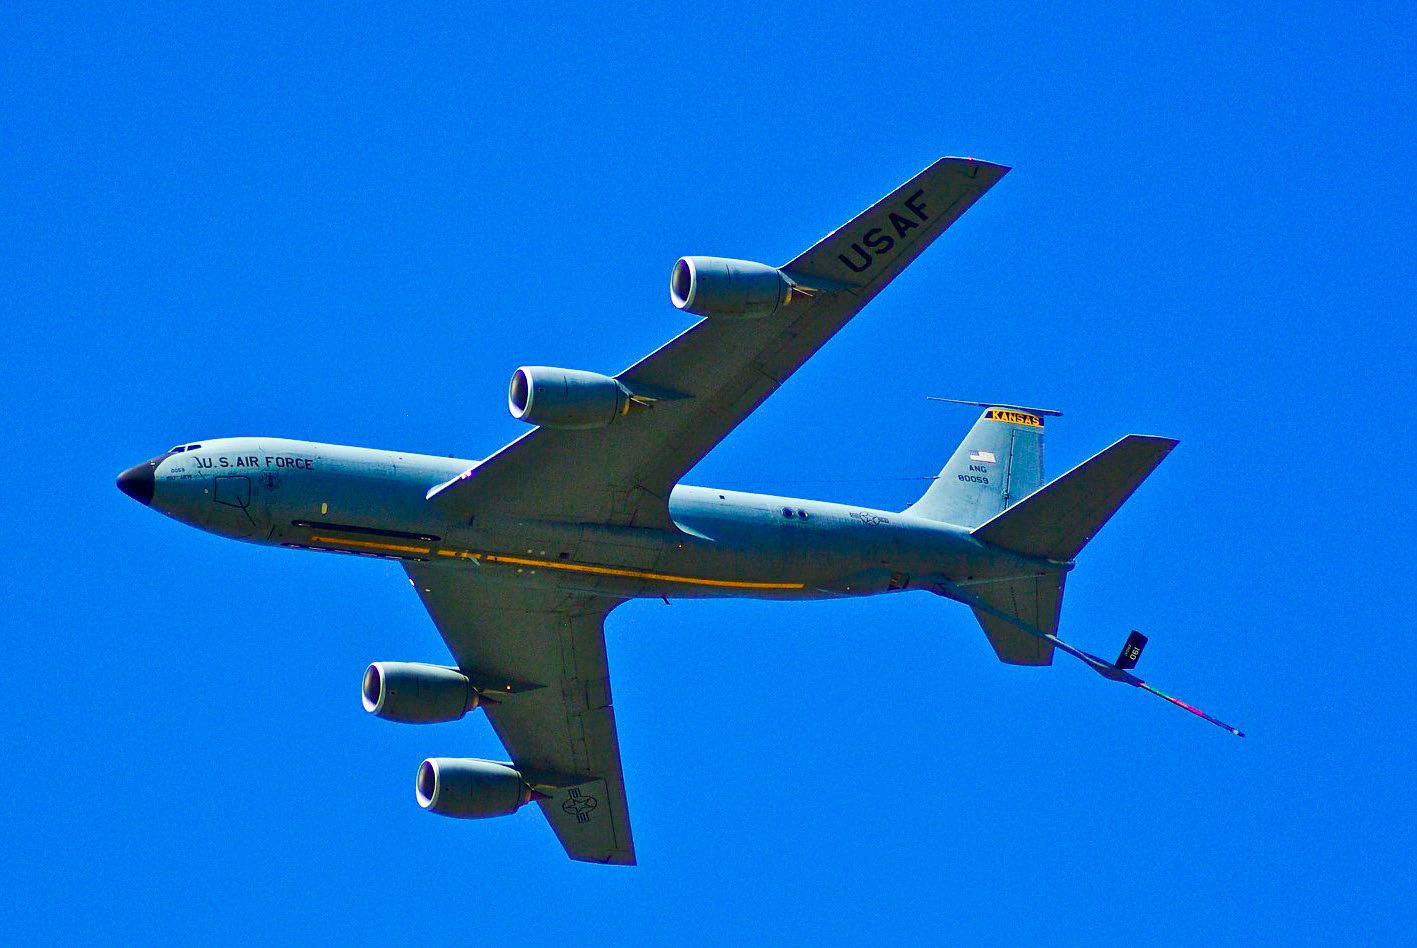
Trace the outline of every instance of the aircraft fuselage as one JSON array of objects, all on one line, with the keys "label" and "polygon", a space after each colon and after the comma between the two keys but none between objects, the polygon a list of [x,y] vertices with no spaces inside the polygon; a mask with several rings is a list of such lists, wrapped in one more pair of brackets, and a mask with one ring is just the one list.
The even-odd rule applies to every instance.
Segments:
[{"label": "aircraft fuselage", "polygon": [[668,506],[677,531],[476,514],[452,520],[425,499],[429,489],[476,465],[468,460],[274,438],[229,438],[188,445],[125,472],[126,491],[169,517],[218,535],[266,545],[436,563],[476,570],[490,582],[530,584],[612,597],[739,597],[806,599],[867,595],[928,586],[931,576],[956,581],[1037,573],[1064,567],[1012,554],[974,539],[967,530],[902,513],[819,501],[682,485],[673,489]]}]

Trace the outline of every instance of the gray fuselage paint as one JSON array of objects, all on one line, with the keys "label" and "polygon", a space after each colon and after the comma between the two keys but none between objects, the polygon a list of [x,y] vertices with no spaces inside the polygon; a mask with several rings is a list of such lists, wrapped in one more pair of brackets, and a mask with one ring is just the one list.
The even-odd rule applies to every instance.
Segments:
[{"label": "gray fuselage paint", "polygon": [[430,488],[477,465],[467,460],[274,438],[232,438],[205,441],[195,450],[169,455],[156,468],[153,507],[176,520],[226,537],[262,544],[447,564],[448,568],[474,569],[489,582],[527,584],[616,597],[736,597],[814,599],[877,594],[904,588],[931,588],[931,577],[964,582],[1056,571],[1067,566],[1023,558],[976,540],[967,529],[903,513],[827,502],[680,485],[671,494],[669,508],[678,531],[567,523],[486,513],[450,518],[424,498]]}]

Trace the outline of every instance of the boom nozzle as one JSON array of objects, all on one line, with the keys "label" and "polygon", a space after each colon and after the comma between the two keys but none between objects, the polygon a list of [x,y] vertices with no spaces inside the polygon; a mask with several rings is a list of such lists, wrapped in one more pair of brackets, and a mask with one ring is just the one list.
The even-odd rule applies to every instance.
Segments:
[{"label": "boom nozzle", "polygon": [[1181,700],[1163,692],[1131,673],[1131,669],[1135,667],[1148,640],[1146,636],[1136,630],[1132,630],[1122,649],[1117,661],[1109,665],[1097,657],[1067,644],[1053,636],[1047,636],[1054,644],[1083,661],[1106,678],[1127,683],[1157,696],[1239,737],[1246,737],[1243,731]]}]

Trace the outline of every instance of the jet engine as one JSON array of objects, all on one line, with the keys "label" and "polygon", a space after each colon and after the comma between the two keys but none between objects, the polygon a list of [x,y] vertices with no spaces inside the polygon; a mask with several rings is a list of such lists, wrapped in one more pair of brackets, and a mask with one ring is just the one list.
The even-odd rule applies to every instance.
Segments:
[{"label": "jet engine", "polygon": [[781,271],[763,264],[747,261],[713,257],[689,256],[678,259],[671,273],[671,300],[676,308],[699,316],[739,318],[759,318],[773,315],[790,297],[793,285]]},{"label": "jet engine", "polygon": [[453,668],[423,663],[377,662],[368,666],[362,680],[362,700],[365,710],[382,718],[402,723],[436,723],[457,720],[479,704],[479,697],[468,678]]},{"label": "jet engine", "polygon": [[523,366],[515,371],[510,382],[508,396],[509,409],[514,418],[531,424],[563,429],[586,429],[603,427],[629,411],[631,394],[617,379],[591,372],[542,366]]},{"label": "jet engine", "polygon": [[430,758],[421,762],[416,777],[416,798],[420,807],[436,814],[462,818],[485,818],[509,815],[531,800],[533,793],[518,771],[504,764],[478,759]]}]

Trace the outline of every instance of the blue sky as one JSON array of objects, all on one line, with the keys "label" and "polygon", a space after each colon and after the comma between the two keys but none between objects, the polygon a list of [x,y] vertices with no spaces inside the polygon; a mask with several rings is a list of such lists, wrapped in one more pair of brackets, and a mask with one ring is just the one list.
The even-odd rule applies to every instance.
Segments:
[{"label": "blue sky", "polygon": [[[0,744],[0,941],[37,943],[527,941],[1197,945],[1393,943],[1412,929],[1414,701],[1409,672],[1414,268],[1414,16],[1410,5],[1135,5],[817,4],[792,10],[730,4],[430,11],[144,6],[140,12],[10,5],[0,12],[0,273],[6,338],[0,410],[12,475],[0,536],[8,585]],[[610,618],[609,646],[640,867],[624,870],[568,863],[535,810],[487,823],[436,819],[413,804],[413,770],[425,755],[498,755],[484,720],[417,729],[374,720],[358,706],[357,678],[371,659],[444,660],[443,645],[395,565],[236,545],[156,517],[113,489],[117,471],[183,440],[256,433],[480,458],[520,433],[503,400],[510,371],[530,362],[617,372],[687,325],[666,299],[670,264],[686,252],[783,262],[943,153],[1009,163],[1015,170],[688,478],[693,482],[900,508],[915,498],[973,420],[926,394],[1062,407],[1048,437],[1052,475],[1130,431],[1175,435],[1182,444],[1086,552],[1070,582],[1062,630],[1081,646],[1109,654],[1133,626],[1151,634],[1143,675],[1250,732],[1244,741],[1067,662],[1042,671],[1000,666],[966,610],[924,595],[828,604],[634,602]]]}]

